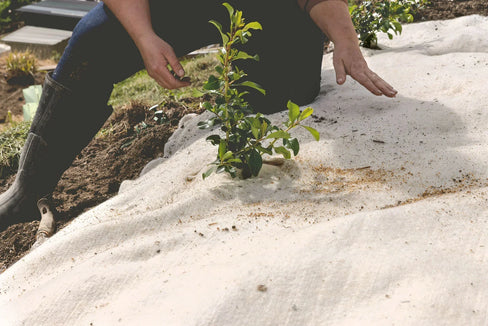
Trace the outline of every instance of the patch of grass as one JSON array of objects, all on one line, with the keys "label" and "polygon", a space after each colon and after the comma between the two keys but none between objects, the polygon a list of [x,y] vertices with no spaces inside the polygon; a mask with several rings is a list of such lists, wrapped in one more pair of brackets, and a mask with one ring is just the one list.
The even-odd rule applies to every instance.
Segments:
[{"label": "patch of grass", "polygon": [[218,62],[216,53],[200,56],[189,59],[182,60],[182,64],[185,70],[187,76],[191,78],[192,82],[191,86],[175,90],[168,90],[161,87],[149,76],[145,70],[140,71],[127,79],[115,85],[110,99],[109,104],[115,107],[123,106],[135,101],[146,103],[149,105],[160,103],[172,99],[180,99],[192,96],[194,90],[201,89],[204,83],[208,78],[210,74],[214,72],[214,68]]},{"label": "patch of grass", "polygon": [[14,123],[8,128],[0,134],[0,177],[4,178],[16,172],[17,170],[20,158],[20,154],[26,140],[30,126],[30,122],[21,122],[19,123]]},{"label": "patch of grass", "polygon": [[29,50],[24,52],[11,52],[8,56],[6,62],[6,68],[9,78],[32,76],[36,73],[37,69],[37,60],[35,56]]}]

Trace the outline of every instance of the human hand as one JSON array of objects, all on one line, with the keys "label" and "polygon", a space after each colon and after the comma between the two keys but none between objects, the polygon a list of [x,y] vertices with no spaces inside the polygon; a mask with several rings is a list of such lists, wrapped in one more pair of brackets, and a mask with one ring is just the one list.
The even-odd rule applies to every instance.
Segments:
[{"label": "human hand", "polygon": [[[168,89],[175,89],[191,85],[188,77],[184,77],[185,73],[183,68],[175,54],[174,50],[170,45],[155,34],[150,34],[141,39],[138,39],[137,45],[143,59],[148,74],[161,86]],[[168,64],[172,67],[173,72],[169,71]]]},{"label": "human hand", "polygon": [[356,44],[350,43],[346,45],[334,45],[333,63],[336,74],[336,80],[339,85],[343,85],[346,80],[346,75],[349,75],[372,93],[378,96],[384,95],[388,97],[396,97],[397,91],[390,85],[369,68],[359,48]]}]

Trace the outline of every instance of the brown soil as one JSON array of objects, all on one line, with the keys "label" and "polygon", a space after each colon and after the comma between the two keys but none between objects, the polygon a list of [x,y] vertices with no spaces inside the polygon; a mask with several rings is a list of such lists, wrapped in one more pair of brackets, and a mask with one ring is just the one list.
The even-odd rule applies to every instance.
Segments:
[{"label": "brown soil", "polygon": [[[18,80],[10,79],[6,70],[6,60],[7,56],[5,55],[0,56],[0,123],[5,122],[8,110],[12,113],[14,120],[22,120],[22,107],[25,103],[22,90],[32,84],[42,84],[46,73],[45,71],[39,71],[34,76],[30,76],[23,80]],[[38,61],[40,67],[54,64],[54,62],[49,60]]]},{"label": "brown soil", "polygon": [[[154,115],[144,105],[134,104],[118,109],[105,125],[103,135],[96,138],[82,152],[63,176],[54,194],[53,201],[59,212],[57,227],[61,228],[81,213],[115,195],[122,181],[137,177],[147,162],[161,155],[166,141],[174,131],[179,120],[186,113],[198,111],[198,103],[189,100],[185,102],[169,102],[163,108],[167,117],[166,122],[157,125],[153,119]],[[12,226],[0,234],[0,272],[15,262],[27,252],[34,241],[38,221]],[[417,15],[416,20],[449,19],[465,15],[475,14],[488,15],[488,2],[484,0],[432,0],[430,4]],[[16,116],[20,118],[23,102],[22,89],[26,85],[12,85],[7,83],[5,77],[5,56],[0,61],[0,120],[6,116],[8,109]],[[11,176],[0,181],[0,192],[5,191],[15,178]],[[35,84],[42,83],[44,73],[38,73],[35,77]],[[143,129],[143,121],[149,126]]]},{"label": "brown soil", "polygon": [[488,16],[488,1],[484,0],[430,0],[430,3],[416,16],[417,20],[439,20],[450,19],[462,16],[477,14],[485,16]]},{"label": "brown soil", "polygon": [[[162,156],[165,143],[177,127],[179,120],[186,114],[194,112],[200,113],[199,100],[189,99],[177,101],[168,101],[163,109],[165,118],[163,123],[159,123],[154,120],[154,111],[150,111],[147,106],[140,103],[133,103],[125,107],[120,108],[111,116],[102,129],[101,133],[83,150],[70,167],[63,175],[53,195],[53,204],[58,212],[56,220],[58,229],[62,228],[74,218],[90,208],[100,204],[116,194],[122,181],[136,178],[146,164],[154,158]],[[35,241],[35,236],[39,221],[13,225],[0,234],[0,272],[9,266],[24,255]],[[14,175],[0,181],[0,193],[4,191],[14,182]]]}]

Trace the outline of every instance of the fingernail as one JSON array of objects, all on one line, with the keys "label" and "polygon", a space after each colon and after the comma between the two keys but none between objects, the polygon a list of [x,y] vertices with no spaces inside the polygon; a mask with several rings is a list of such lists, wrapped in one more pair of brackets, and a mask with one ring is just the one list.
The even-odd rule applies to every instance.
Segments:
[{"label": "fingernail", "polygon": [[337,78],[337,83],[342,84],[344,80],[342,79],[344,78],[339,78],[338,80]]},{"label": "fingernail", "polygon": [[181,77],[183,77],[185,74],[184,70],[182,69],[181,68],[178,72],[178,75]]}]

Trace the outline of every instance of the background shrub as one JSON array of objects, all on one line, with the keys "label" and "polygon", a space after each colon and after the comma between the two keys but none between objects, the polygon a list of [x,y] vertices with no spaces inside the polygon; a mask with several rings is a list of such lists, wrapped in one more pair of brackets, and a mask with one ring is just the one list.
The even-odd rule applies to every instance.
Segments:
[{"label": "background shrub", "polygon": [[426,0],[373,0],[367,1],[353,0],[349,0],[349,11],[359,39],[362,46],[369,48],[378,48],[377,43],[377,33],[380,32],[386,33],[391,40],[393,37],[393,33],[398,36],[402,31],[402,27],[401,23],[408,23],[413,22],[413,15],[429,2]]},{"label": "background shrub", "polygon": [[31,3],[36,2],[35,0],[0,0],[0,34],[6,33],[18,28],[21,22],[21,18],[20,14],[16,13],[14,9],[27,5]]}]

